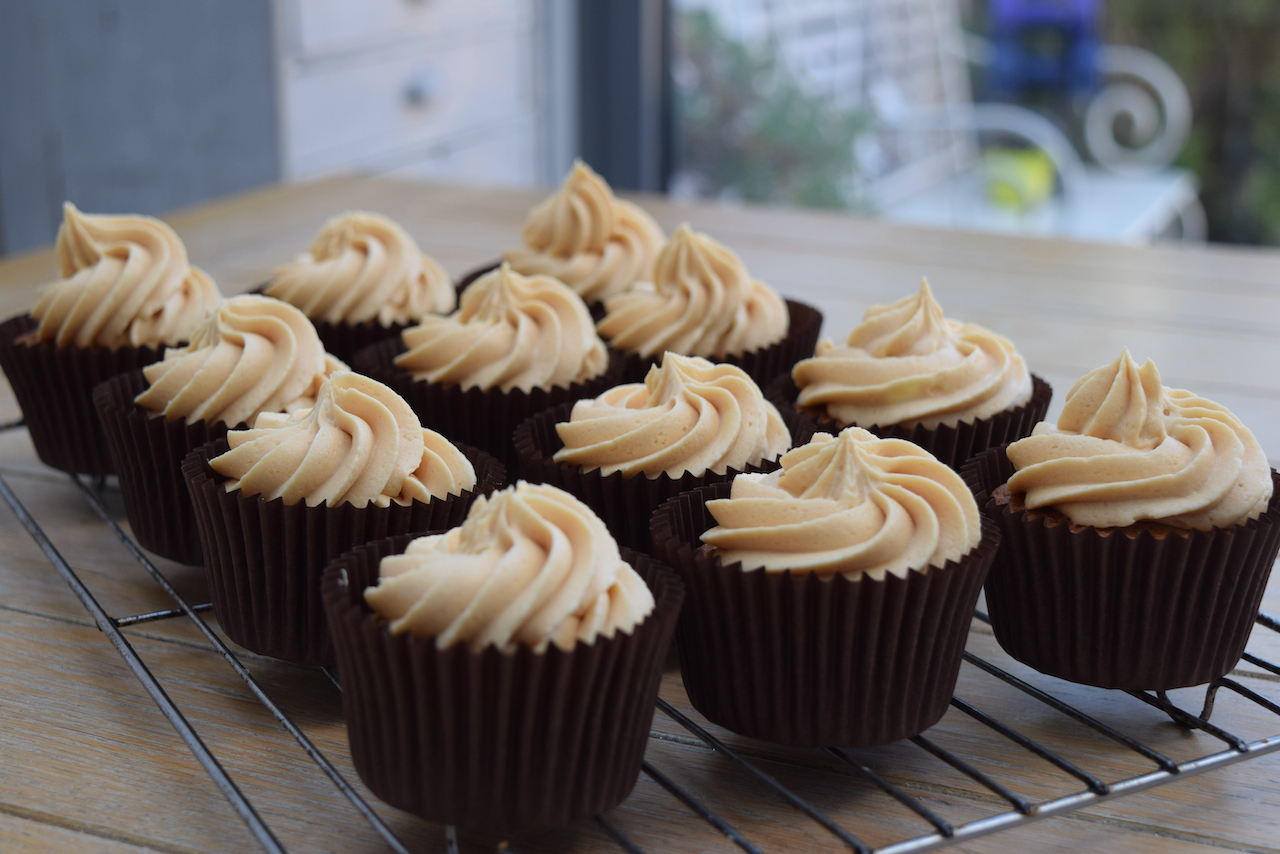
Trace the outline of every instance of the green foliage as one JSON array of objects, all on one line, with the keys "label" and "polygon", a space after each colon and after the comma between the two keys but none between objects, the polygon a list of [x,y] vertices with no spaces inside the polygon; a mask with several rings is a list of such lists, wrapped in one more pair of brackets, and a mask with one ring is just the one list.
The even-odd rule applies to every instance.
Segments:
[{"label": "green foliage", "polygon": [[1105,8],[1106,19],[1105,42],[1143,46],[1169,62],[1187,85],[1193,103],[1194,131],[1178,162],[1198,173],[1212,240],[1235,242],[1280,244],[1280,54],[1275,47],[1280,38],[1280,4],[1272,0],[1186,0],[1174,4],[1163,0],[1110,0]]},{"label": "green foliage", "polygon": [[806,92],[768,50],[754,48],[725,36],[713,15],[705,10],[678,11],[675,21],[675,96],[677,171],[695,183],[699,194],[813,207],[846,208],[858,206],[853,190],[855,171],[853,143],[867,121],[856,111],[835,109],[822,98]]}]

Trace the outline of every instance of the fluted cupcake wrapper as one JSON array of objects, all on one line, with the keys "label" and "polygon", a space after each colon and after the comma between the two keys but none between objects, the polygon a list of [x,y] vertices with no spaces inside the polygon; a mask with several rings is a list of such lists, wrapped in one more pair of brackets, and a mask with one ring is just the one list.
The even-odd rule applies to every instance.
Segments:
[{"label": "fluted cupcake wrapper", "polygon": [[1000,526],[1004,541],[986,584],[986,602],[996,639],[1011,656],[1041,672],[1093,686],[1131,690],[1166,690],[1206,683],[1229,673],[1244,652],[1273,563],[1280,548],[1280,475],[1271,471],[1276,491],[1263,516],[1244,524],[1184,535],[1170,528],[1159,536],[1147,528],[1137,532],[1070,525],[1065,519],[1015,512],[989,495],[1016,471],[1002,447],[979,454],[962,471],[985,513]]},{"label": "fluted cupcake wrapper", "polygon": [[[781,341],[763,348],[738,355],[710,358],[709,361],[732,364],[743,369],[762,389],[781,374],[789,374],[796,362],[812,356],[820,333],[823,317],[819,309],[787,298],[786,302],[790,316],[788,333]],[[627,354],[621,383],[643,382],[650,368],[660,363],[662,354],[646,357],[633,353]]]},{"label": "fluted cupcake wrapper", "polygon": [[527,418],[541,411],[585,398],[593,398],[618,384],[622,363],[622,356],[611,351],[609,364],[604,374],[586,381],[547,389],[536,388],[529,391],[470,388],[465,390],[456,384],[440,384],[414,379],[410,373],[394,365],[394,359],[406,349],[400,339],[382,342],[361,352],[352,363],[354,369],[387,385],[406,400],[424,425],[454,441],[464,441],[497,457],[513,475],[519,464],[512,440],[513,431]]},{"label": "fluted cupcake wrapper", "polygon": [[[943,425],[931,429],[918,425],[911,427],[896,425],[857,425],[882,438],[904,439],[922,447],[957,472],[969,458],[990,448],[1015,441],[1030,435],[1035,425],[1045,419],[1052,396],[1052,387],[1039,376],[1032,375],[1033,389],[1031,398],[1025,404],[996,414],[989,418],[957,423],[955,427]],[[766,398],[773,403],[788,422],[797,417],[811,422],[813,430],[835,434],[848,426],[796,407],[799,391],[789,374],[775,378],[764,390]]]},{"label": "fluted cupcake wrapper", "polygon": [[214,611],[222,628],[232,640],[251,651],[300,664],[333,664],[334,658],[320,593],[320,579],[328,562],[357,545],[398,534],[440,531],[460,525],[477,496],[490,494],[505,481],[505,468],[491,456],[463,445],[458,446],[473,464],[477,478],[476,488],[456,496],[404,505],[354,507],[347,502],[335,507],[292,504],[224,490],[225,478],[211,470],[207,461],[227,451],[227,440],[221,439],[195,448],[181,466],[195,513]]},{"label": "fluted cupcake wrapper", "polygon": [[676,630],[683,681],[692,705],[709,720],[740,734],[785,745],[865,747],[884,744],[922,732],[943,717],[952,696],[978,594],[999,543],[999,531],[984,517],[981,543],[961,558],[923,573],[910,569],[905,579],[889,574],[882,580],[823,577],[810,573],[744,571],[740,561],[725,565],[719,556],[700,550],[700,535],[716,523],[704,505],[708,499],[729,497],[731,485],[723,484],[688,492],[663,504],[651,518],[656,554],[674,568],[687,587],[686,601]]},{"label": "fluted cupcake wrapper", "polygon": [[224,422],[187,424],[185,419],[170,420],[134,403],[134,398],[149,386],[141,371],[131,371],[100,383],[94,391],[93,398],[118,479],[126,514],[137,542],[151,552],[178,562],[195,566],[203,565],[202,548],[194,510],[183,474],[183,461],[192,450],[208,442],[226,437],[229,428]]},{"label": "fluted cupcake wrapper", "polygon": [[519,459],[520,476],[529,482],[550,484],[571,493],[590,507],[605,523],[619,544],[637,551],[652,554],[649,525],[650,515],[665,501],[687,491],[715,483],[729,483],[739,473],[773,471],[781,465],[775,460],[738,469],[729,468],[723,475],[708,471],[700,475],[686,473],[675,479],[663,473],[653,478],[641,474],[626,478],[620,471],[603,477],[599,469],[590,470],[555,462],[552,456],[564,446],[555,429],[556,423],[570,420],[571,405],[563,405],[534,416],[517,428],[513,438]]},{"label": "fluted cupcake wrapper", "polygon": [[71,473],[101,475],[114,473],[110,454],[93,401],[94,388],[102,381],[118,374],[139,369],[161,358],[162,349],[146,347],[124,347],[113,349],[102,347],[58,347],[50,342],[29,345],[20,339],[37,329],[38,322],[28,314],[11,318],[0,325],[0,364],[13,389],[37,454],[46,465]]},{"label": "fluted cupcake wrapper", "polygon": [[377,581],[380,558],[402,552],[412,537],[395,537],[351,551],[333,563],[323,577],[323,595],[333,633],[353,761],[361,779],[382,801],[438,823],[511,832],[549,828],[608,811],[626,798],[636,783],[647,741],[664,660],[684,593],[680,582],[670,571],[644,556],[623,550],[622,555],[650,585],[657,607],[630,633],[578,644],[568,653],[552,645],[540,654],[523,645],[508,653],[491,646],[476,654],[460,643],[441,651],[431,639],[396,633],[363,602],[363,590]]}]

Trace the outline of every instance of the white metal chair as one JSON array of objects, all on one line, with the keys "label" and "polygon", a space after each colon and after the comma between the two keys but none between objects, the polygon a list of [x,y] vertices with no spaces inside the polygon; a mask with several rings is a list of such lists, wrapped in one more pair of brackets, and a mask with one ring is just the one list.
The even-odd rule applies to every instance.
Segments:
[{"label": "white metal chair", "polygon": [[[1093,162],[1086,165],[1062,130],[1045,117],[1017,105],[971,102],[966,63],[985,60],[985,44],[963,34],[954,0],[863,0],[869,61],[865,101],[876,115],[876,128],[860,146],[864,191],[881,217],[907,223],[1109,241],[1144,242],[1159,238],[1204,239],[1205,223],[1192,173],[1169,166],[1186,141],[1191,125],[1190,100],[1175,72],[1157,56],[1133,47],[1105,47],[1101,55],[1104,84],[1085,109],[1083,138]],[[979,153],[978,133],[999,133],[1040,149],[1052,161],[1058,177],[1059,191],[1046,203],[1026,212],[1000,207],[988,201],[987,179]],[[1133,136],[1144,141],[1136,147],[1122,145],[1114,135],[1118,117],[1127,116]],[[925,157],[913,157],[904,140],[933,139]],[[907,62],[902,61],[903,39],[880,32],[887,28],[911,33]]]}]

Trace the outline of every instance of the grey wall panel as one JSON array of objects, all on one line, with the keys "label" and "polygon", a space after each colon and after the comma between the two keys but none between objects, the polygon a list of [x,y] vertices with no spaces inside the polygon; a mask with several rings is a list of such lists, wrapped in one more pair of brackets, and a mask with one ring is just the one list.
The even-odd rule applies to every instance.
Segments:
[{"label": "grey wall panel", "polygon": [[275,96],[271,3],[261,0],[0,0],[0,251],[14,251],[48,242],[55,234],[64,197],[90,212],[159,212],[278,179],[280,175]]},{"label": "grey wall panel", "polygon": [[582,157],[616,189],[664,190],[670,160],[671,128],[670,74],[669,67],[670,21],[669,0],[579,0],[579,132]]}]

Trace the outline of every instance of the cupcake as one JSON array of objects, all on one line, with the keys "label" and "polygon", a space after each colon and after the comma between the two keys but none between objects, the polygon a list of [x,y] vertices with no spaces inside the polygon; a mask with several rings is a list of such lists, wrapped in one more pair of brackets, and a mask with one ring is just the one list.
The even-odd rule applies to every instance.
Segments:
[{"label": "cupcake", "polygon": [[463,293],[458,311],[449,317],[427,317],[420,325],[404,330],[400,341],[384,342],[359,353],[352,367],[387,384],[403,396],[426,425],[453,439],[464,440],[500,458],[513,472],[516,465],[511,433],[526,418],[547,408],[597,394],[616,383],[622,360],[611,356],[595,331],[585,304],[569,287],[549,276],[522,277],[505,265],[479,279]]},{"label": "cupcake", "polygon": [[492,491],[505,477],[505,469],[488,455],[459,448],[432,431],[422,428],[406,403],[385,386],[358,374],[339,370],[319,386],[315,406],[288,414],[262,412],[251,430],[231,430],[225,439],[198,447],[184,461],[183,470],[195,512],[214,609],[221,626],[233,640],[252,651],[302,664],[330,664],[334,659],[320,599],[319,578],[329,561],[356,545],[396,534],[442,530],[459,524],[475,497]]},{"label": "cupcake", "polygon": [[664,661],[682,596],[680,581],[648,558],[618,548],[601,522],[582,503],[558,489],[522,483],[475,503],[462,526],[434,537],[385,539],[342,556],[324,576],[324,598],[334,636],[353,761],[363,782],[384,801],[434,822],[509,832],[549,828],[605,812],[624,800],[636,783],[645,749]]},{"label": "cupcake", "polygon": [[224,301],[192,334],[187,347],[166,349],[163,360],[103,382],[94,392],[94,400],[119,481],[127,517],[137,541],[148,550],[181,563],[200,565],[202,558],[198,530],[182,472],[183,459],[196,447],[226,436],[229,429],[253,423],[261,412],[287,413],[314,405],[320,384],[335,371],[347,367],[326,353],[310,321],[297,308],[272,298],[244,294]]},{"label": "cupcake", "polygon": [[393,221],[379,214],[357,211],[334,217],[323,226],[308,252],[278,269],[262,292],[299,307],[313,322],[327,350],[347,362],[361,349],[386,338],[395,338],[400,332],[429,315],[450,313],[457,303],[452,282],[437,262],[422,252],[412,237]]},{"label": "cupcake", "polygon": [[980,455],[964,471],[1006,539],[987,582],[987,602],[996,639],[1015,658],[1043,672],[1077,682],[1106,688],[1165,690],[1209,682],[1228,673],[1243,653],[1280,541],[1280,503],[1275,496],[1276,475],[1251,432],[1224,407],[1186,391],[1166,388],[1150,360],[1139,368],[1126,350],[1117,360],[1086,375],[1071,388],[1058,424],[1038,423],[1030,437]]},{"label": "cupcake", "polygon": [[823,320],[817,309],[780,297],[770,286],[752,278],[738,257],[723,245],[683,224],[671,237],[656,258],[651,279],[606,300],[606,314],[596,328],[611,347],[629,354],[624,381],[642,381],[650,366],[660,360],[664,351],[732,363],[744,369],[756,382],[764,385],[812,351]]},{"label": "cupcake", "polygon": [[888,305],[872,307],[842,345],[826,340],[819,342],[812,357],[797,363],[791,373],[791,381],[780,379],[768,389],[769,396],[785,412],[793,407],[812,418],[819,428],[833,432],[852,424],[881,436],[903,438],[919,444],[948,465],[958,469],[972,454],[1027,435],[1046,413],[1052,393],[1047,383],[1029,373],[1024,360],[1008,340],[976,324],[965,324],[945,318],[926,281],[922,280],[919,293]]},{"label": "cupcake", "polygon": [[636,205],[615,198],[608,183],[578,159],[559,189],[530,212],[523,227],[523,245],[503,252],[503,257],[513,270],[525,276],[549,275],[567,284],[595,311],[608,298],[652,276],[653,262],[665,240],[664,233],[652,217]]},{"label": "cupcake", "polygon": [[111,461],[92,400],[94,386],[113,375],[137,369],[160,358],[162,347],[184,342],[221,298],[216,286],[204,272],[190,265],[182,242],[168,225],[151,217],[86,215],[67,201],[55,246],[62,279],[43,286],[34,310],[0,324],[0,364],[12,386],[37,453],[43,463],[68,472],[98,475],[112,473]]},{"label": "cupcake", "polygon": [[782,469],[766,474],[740,474],[731,481],[685,493],[659,507],[651,522],[656,555],[675,568],[689,591],[677,630],[681,672],[691,703],[709,720],[740,734],[787,745],[869,747],[916,735],[941,719],[951,700],[976,599],[1000,538],[993,524],[983,518],[960,476],[915,444],[850,427],[836,436],[820,433],[782,457]]},{"label": "cupcake", "polygon": [[666,352],[660,365],[652,368],[643,383],[619,385],[595,397],[534,416],[517,430],[514,440],[524,478],[533,481],[551,483],[576,495],[603,518],[620,544],[643,552],[649,549],[648,518],[660,503],[684,491],[711,483],[730,481],[739,472],[776,468],[778,457],[792,445],[792,438],[774,406],[765,400],[759,388],[739,367]]}]

